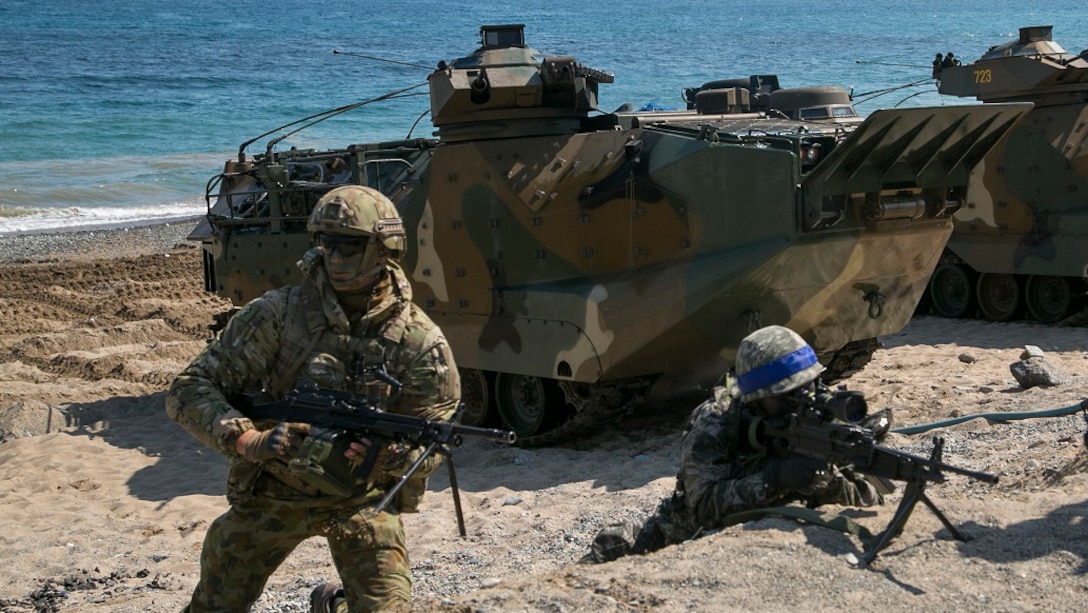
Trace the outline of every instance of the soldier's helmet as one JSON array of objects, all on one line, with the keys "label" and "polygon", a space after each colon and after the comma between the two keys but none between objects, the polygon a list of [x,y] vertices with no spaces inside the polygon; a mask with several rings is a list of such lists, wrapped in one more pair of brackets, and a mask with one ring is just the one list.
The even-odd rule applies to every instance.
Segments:
[{"label": "soldier's helmet", "polygon": [[762,398],[792,391],[815,380],[823,370],[812,348],[795,332],[783,326],[771,325],[752,332],[740,342],[736,359],[737,385],[741,393],[740,401],[749,402]]},{"label": "soldier's helmet", "polygon": [[330,190],[317,202],[308,220],[307,229],[313,236],[324,235],[355,237],[376,237],[378,242],[395,253],[402,253],[406,247],[407,238],[403,222],[392,202],[379,191],[366,186],[348,185]]}]

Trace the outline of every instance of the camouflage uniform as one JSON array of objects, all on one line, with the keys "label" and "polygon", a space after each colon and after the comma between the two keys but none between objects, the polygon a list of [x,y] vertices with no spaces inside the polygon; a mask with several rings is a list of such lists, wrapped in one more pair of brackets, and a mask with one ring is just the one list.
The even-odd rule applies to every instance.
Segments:
[{"label": "camouflage uniform", "polygon": [[801,500],[811,507],[827,504],[868,506],[881,501],[880,495],[864,477],[847,467],[828,466],[822,476],[806,484],[805,491],[793,491],[772,485],[767,475],[768,465],[782,456],[750,443],[746,432],[742,432],[741,413],[748,403],[793,389],[800,384],[812,382],[821,370],[812,355],[813,364],[803,364],[790,376],[766,385],[757,391],[744,395],[733,377],[727,375],[714,390],[714,395],[694,410],[681,440],[680,465],[674,494],[660,504],[654,514],[641,525],[625,522],[608,526],[596,535],[586,561],[605,562],[632,553],[646,553],[693,538],[702,531],[720,528],[729,516],[739,512],[784,505]]},{"label": "camouflage uniform", "polygon": [[376,283],[368,309],[351,317],[339,304],[326,275],[321,251],[313,248],[299,263],[306,278],[302,284],[270,291],[241,308],[221,334],[176,379],[166,397],[167,413],[200,441],[228,456],[228,511],[212,523],[205,537],[200,580],[187,611],[246,611],[259,596],[269,576],[299,543],[310,536],[325,536],[346,592],[347,606],[353,611],[375,610],[410,597],[410,574],[400,512],[414,512],[425,490],[427,477],[440,465],[436,457],[402,488],[395,507],[376,515],[371,510],[420,452],[391,445],[384,449],[365,483],[358,483],[349,497],[324,494],[287,471],[284,461],[249,462],[236,452],[235,445],[242,432],[255,426],[230,406],[226,398],[255,387],[282,393],[304,378],[331,389],[390,397],[390,388],[370,375],[369,369],[382,364],[404,387],[388,411],[433,420],[451,419],[460,398],[460,384],[452,353],[441,331],[412,301],[411,287],[399,266],[390,261]]}]

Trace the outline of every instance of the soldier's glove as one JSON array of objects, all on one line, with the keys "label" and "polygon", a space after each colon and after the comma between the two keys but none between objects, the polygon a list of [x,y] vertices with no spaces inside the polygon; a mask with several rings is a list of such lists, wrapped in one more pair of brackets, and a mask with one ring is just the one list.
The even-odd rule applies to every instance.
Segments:
[{"label": "soldier's glove", "polygon": [[246,437],[242,442],[244,458],[251,462],[260,462],[275,458],[286,460],[296,457],[303,438],[310,433],[310,425],[305,423],[281,422],[271,429],[260,431]]},{"label": "soldier's glove", "polygon": [[764,479],[770,489],[779,492],[791,492],[802,495],[808,495],[826,486],[830,482],[831,477],[827,463],[822,460],[799,455],[792,455],[787,457],[772,460],[764,467]]}]

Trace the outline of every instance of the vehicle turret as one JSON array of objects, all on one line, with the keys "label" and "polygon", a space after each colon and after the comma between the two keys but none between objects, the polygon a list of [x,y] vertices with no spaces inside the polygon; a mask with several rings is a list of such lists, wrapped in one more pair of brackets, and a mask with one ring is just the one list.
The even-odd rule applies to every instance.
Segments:
[{"label": "vehicle turret", "polygon": [[598,83],[613,83],[614,75],[587,67],[568,56],[546,56],[525,44],[523,24],[482,27],[480,47],[470,55],[439,66],[429,77],[432,121],[441,140],[448,142],[478,138],[505,138],[574,133],[581,130],[583,122],[597,107]]}]

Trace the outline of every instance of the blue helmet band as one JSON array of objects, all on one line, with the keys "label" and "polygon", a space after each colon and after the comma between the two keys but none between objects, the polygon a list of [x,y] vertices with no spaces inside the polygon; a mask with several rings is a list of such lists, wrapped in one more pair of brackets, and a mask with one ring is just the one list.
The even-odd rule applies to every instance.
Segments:
[{"label": "blue helmet band", "polygon": [[737,381],[741,394],[747,394],[776,383],[808,368],[817,362],[817,357],[810,346],[806,345],[791,353],[772,361],[738,377]]}]

